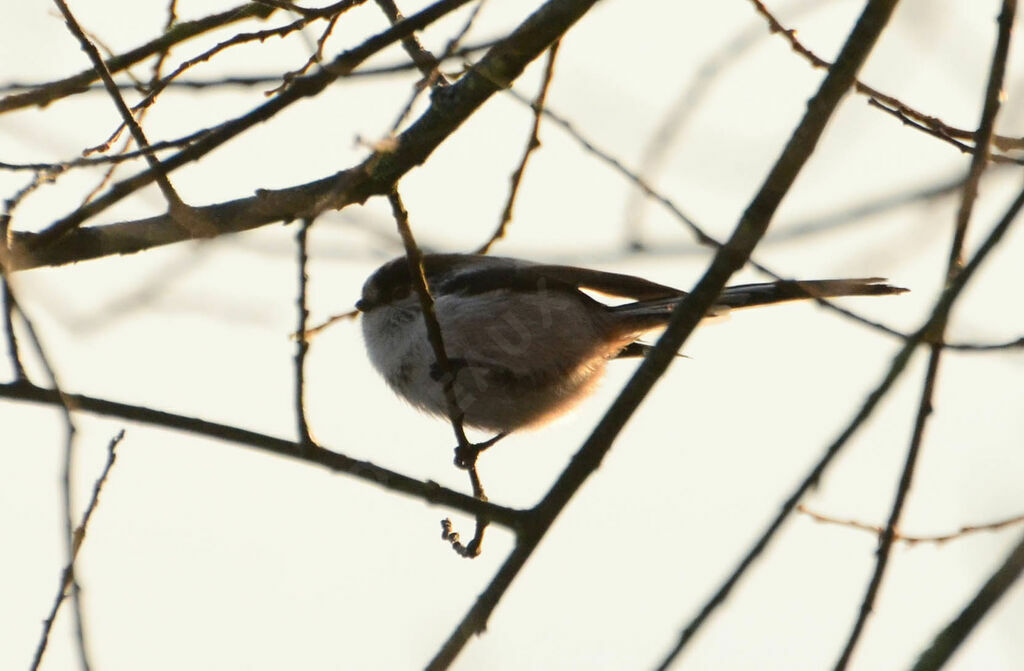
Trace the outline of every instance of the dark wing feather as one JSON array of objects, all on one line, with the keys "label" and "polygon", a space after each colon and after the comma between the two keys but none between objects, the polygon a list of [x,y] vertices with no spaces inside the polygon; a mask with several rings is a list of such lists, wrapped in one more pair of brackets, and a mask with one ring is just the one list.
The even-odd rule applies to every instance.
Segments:
[{"label": "dark wing feather", "polygon": [[663,285],[635,276],[570,266],[552,265],[536,265],[531,268],[532,271],[547,278],[575,286],[580,289],[585,289],[612,296],[637,300],[648,300],[682,296],[685,292],[669,286]]},{"label": "dark wing feather", "polygon": [[684,295],[680,290],[634,276],[571,266],[538,264],[502,257],[484,257],[473,255],[425,255],[424,262],[428,279],[441,292],[473,295],[498,290],[531,292],[541,290],[578,292],[583,289],[613,296],[638,300],[649,300]]}]

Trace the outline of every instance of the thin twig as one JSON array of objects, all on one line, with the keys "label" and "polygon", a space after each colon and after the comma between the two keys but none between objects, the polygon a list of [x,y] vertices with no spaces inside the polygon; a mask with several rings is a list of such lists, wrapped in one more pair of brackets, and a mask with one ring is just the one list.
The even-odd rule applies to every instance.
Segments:
[{"label": "thin twig", "polygon": [[1012,349],[1024,349],[1024,335],[1010,340],[1002,342],[984,343],[968,342],[946,343],[943,346],[947,349],[951,349],[964,352],[993,352]]},{"label": "thin twig", "polygon": [[342,14],[339,12],[329,18],[327,24],[316,41],[316,47],[303,65],[296,69],[285,73],[281,78],[281,83],[273,89],[265,92],[265,95],[273,95],[278,93],[289,85],[291,81],[307,72],[315,64],[321,63],[323,59],[323,52],[326,42],[333,32]]},{"label": "thin twig", "polygon": [[[835,671],[845,671],[875,603],[888,562],[902,511],[909,493],[928,418],[932,412],[934,395],[942,349],[932,345],[932,352],[929,358],[917,411],[911,440],[888,520],[879,539],[875,567],[865,592],[860,608],[845,645],[834,667]],[[940,329],[945,328],[944,320],[936,326]]]},{"label": "thin twig", "polygon": [[[672,199],[646,182],[644,178],[628,167],[619,159],[597,145],[578,130],[570,120],[546,106],[543,111],[544,116],[561,128],[583,148],[631,182],[647,196],[659,203],[673,216],[693,232],[698,244],[720,250],[724,243],[708,234],[704,228]],[[817,297],[811,297],[817,304],[863,325],[904,341],[911,336],[892,327],[867,318],[828,299]],[[945,348],[968,352],[980,352],[1004,350],[1024,347],[1024,337],[1005,342],[993,343],[977,343],[945,342],[940,344]],[[956,182],[914,192],[914,198],[929,198],[962,186],[963,180],[959,178]],[[794,279],[782,275],[752,257],[747,262],[752,268],[777,281],[790,281]],[[901,203],[903,199],[886,199],[882,204],[859,211],[871,214],[881,207],[886,207]],[[508,93],[521,103],[529,105],[530,101],[513,89],[509,89]],[[787,230],[774,235],[774,239],[783,239],[790,236]],[[924,344],[933,344],[930,339],[925,339]],[[812,226],[806,225],[805,229],[810,230]],[[772,238],[766,237],[765,244]]]},{"label": "thin twig", "polygon": [[[899,107],[890,107],[873,97],[868,99],[868,104],[900,120],[904,125],[909,126],[940,139],[954,147],[964,154],[973,154],[977,152],[977,148],[953,137],[946,132],[947,127],[943,124],[933,127],[920,122],[910,117]],[[1008,165],[1006,164],[1019,165],[1024,164],[1024,159],[1016,158],[1001,154],[994,154],[990,152],[988,158],[994,163]]]},{"label": "thin twig", "polygon": [[313,443],[306,416],[305,403],[305,361],[309,346],[306,327],[309,314],[307,302],[308,274],[307,270],[308,256],[307,244],[308,232],[313,220],[303,219],[300,223],[296,236],[297,240],[298,291],[297,306],[298,322],[296,332],[296,351],[294,357],[295,379],[295,406],[298,440],[301,445],[308,445]]},{"label": "thin twig", "polygon": [[[339,321],[353,319],[357,317],[359,313],[357,310],[351,310],[346,312],[332,315],[322,322],[312,327],[308,328],[305,332],[306,339],[308,339],[326,329],[326,328]],[[298,334],[293,334],[293,337],[298,337]]]},{"label": "thin twig", "polygon": [[299,6],[291,2],[284,0],[252,0],[255,2],[293,12],[307,19],[318,18],[318,10],[310,9]]},{"label": "thin twig", "polygon": [[1024,206],[1024,191],[1022,189],[965,268],[941,294],[927,320],[906,342],[893,359],[882,380],[866,398],[862,406],[792,494],[783,504],[780,511],[744,556],[733,571],[682,632],[677,648],[661,667],[665,670],[711,613],[722,603],[745,572],[760,555],[805,494],[816,485],[835,457],[854,434],[869,417],[905,369],[915,348],[925,341],[936,325],[947,317],[955,301],[960,295],[969,280],[1001,240]]},{"label": "thin twig", "polygon": [[154,142],[147,148],[143,150],[138,149],[113,155],[86,157],[78,157],[69,160],[52,163],[40,163],[36,162],[22,163],[14,163],[0,162],[0,169],[15,171],[44,171],[58,173],[69,169],[83,167],[91,167],[104,164],[121,163],[140,158],[148,153],[154,153],[165,150],[184,147],[209,134],[211,129],[203,129],[174,139]]},{"label": "thin twig", "polygon": [[451,544],[453,550],[460,556],[466,558],[475,558],[481,554],[484,535],[489,522],[487,518],[477,517],[474,536],[467,545],[462,543],[459,533],[453,531],[452,523],[450,519],[446,518],[441,521],[442,530],[441,539]]},{"label": "thin twig", "polygon": [[[888,520],[879,542],[874,569],[855,621],[845,646],[835,666],[835,671],[845,671],[875,603],[887,565],[896,532],[913,478],[928,419],[932,412],[935,389],[943,349],[939,344],[944,338],[949,312],[934,320],[930,331],[933,338],[911,440]],[[996,117],[1000,106],[1000,98],[1010,43],[1012,26],[1016,10],[1016,0],[1004,0],[998,22],[998,36],[988,80],[980,123],[976,135],[978,149],[973,153],[968,177],[964,183],[962,199],[957,215],[946,275],[946,286],[950,286],[963,270],[963,247],[980,180],[986,166]]]},{"label": "thin twig", "polygon": [[[206,50],[200,54],[184,61],[172,72],[149,86],[147,95],[131,108],[137,112],[152,105],[158,96],[169,84],[187,70],[201,63],[207,62],[219,53],[229,48],[253,42],[262,42],[272,37],[283,38],[290,34],[302,29],[315,19],[332,19],[367,0],[343,0],[339,2],[313,11],[314,15],[301,18],[283,26],[246,33],[238,33]],[[287,73],[281,85],[266,93],[270,95],[278,92],[294,79],[295,75],[289,77]],[[120,131],[119,127],[113,134],[114,138]]]},{"label": "thin twig", "polygon": [[14,313],[17,307],[17,302],[8,277],[11,266],[9,243],[9,235],[13,212],[27,195],[52,179],[52,173],[44,171],[37,171],[30,182],[4,201],[0,215],[0,298],[2,298],[2,307],[8,354],[16,383],[29,380],[21,358],[17,335],[14,324]]},{"label": "thin twig", "polygon": [[[401,23],[371,37],[356,47],[341,54],[319,72],[299,78],[283,92],[242,116],[224,122],[191,145],[163,161],[163,171],[168,172],[200,158],[244,131],[267,120],[297,101],[320,93],[333,81],[351,71],[369,57],[410,33],[437,20],[471,0],[439,0]],[[74,230],[84,222],[156,179],[156,173],[150,169],[112,185],[104,194],[87,205],[77,209],[31,237],[27,245],[37,252]],[[476,109],[494,90],[482,90],[477,93],[482,98],[467,113]],[[516,67],[519,63],[513,59],[500,64],[506,67]],[[329,180],[335,190],[338,186],[338,175]],[[372,164],[380,158],[375,156],[367,161]],[[416,154],[424,148],[417,146],[413,148]],[[370,177],[364,173],[363,179]]]},{"label": "thin twig", "polygon": [[[410,34],[401,40],[402,46],[424,78],[430,79],[439,65],[438,60],[424,47],[415,34]],[[374,0],[393,26],[405,18],[393,0]],[[443,85],[447,84],[447,80],[443,76],[439,76],[436,81]]]},{"label": "thin twig", "polygon": [[[954,138],[974,140],[976,146],[970,150],[976,152],[980,144],[975,133],[950,126],[936,117],[925,114],[913,108],[894,97],[883,93],[858,80],[854,85],[854,90],[858,93],[875,99],[878,107],[887,111],[898,110],[902,118],[915,119],[920,125],[914,124],[915,128],[929,128],[936,132],[929,133],[943,140],[955,142]],[[780,35],[789,42],[792,50],[806,59],[813,67],[827,70],[832,64],[818,56],[799,41],[794,30],[785,28],[764,4],[761,0],[749,0],[768,23],[771,32]],[[1022,139],[994,135],[990,136],[990,143],[994,141],[1001,148],[1022,148]],[[957,143],[958,148],[963,149],[965,145]],[[1010,162],[1020,162],[1007,157]]]},{"label": "thin twig", "polygon": [[527,143],[518,166],[510,178],[510,190],[498,225],[488,240],[476,250],[476,254],[486,254],[492,245],[505,236],[507,226],[512,220],[514,205],[528,160],[535,150],[540,147],[539,131],[548,92],[554,73],[554,67],[560,42],[559,40],[552,44],[548,52],[548,56],[540,89],[532,104],[534,115],[529,139]]},{"label": "thin twig", "polygon": [[21,360],[18,343],[13,321],[14,305],[7,277],[4,273],[0,279],[0,283],[3,315],[7,344],[8,356],[12,366],[15,382],[27,381],[27,375]]},{"label": "thin twig", "polygon": [[[116,158],[126,154],[134,154],[138,156],[146,156],[147,162],[159,164],[152,144],[141,146],[138,152],[131,152],[133,137],[130,133],[121,146],[113,155],[105,157],[110,159],[108,168],[97,183],[82,199],[81,204],[88,203],[104,188],[111,182],[119,166],[124,163]],[[135,88],[141,93],[151,89],[159,79],[163,65],[169,53],[168,47],[158,52],[151,70],[151,76],[148,83],[136,83]],[[107,152],[124,126],[123,121],[117,132],[102,144],[82,151],[82,160],[88,160],[89,155],[96,152]],[[167,11],[167,21],[165,25],[165,31],[169,30],[176,19],[176,0],[170,0]],[[149,108],[142,108],[137,112],[136,123],[140,126]],[[101,83],[103,90],[110,94],[112,79],[109,75]],[[181,212],[183,208],[178,206],[176,211]],[[125,71],[131,78],[131,70]]]},{"label": "thin twig", "polygon": [[[900,477],[889,518],[879,540],[874,571],[869,582],[856,619],[852,627],[846,643],[834,667],[835,671],[845,670],[875,603],[887,565],[896,532],[913,478],[928,418],[932,412],[934,395],[942,349],[933,345],[929,358],[915,420],[914,427],[903,470]],[[945,319],[936,325],[938,329],[945,329]]]},{"label": "thin twig", "polygon": [[[207,79],[196,78],[192,79],[177,78],[166,81],[166,88],[202,89],[228,87],[256,87],[280,82],[281,74],[266,74],[264,75],[248,75],[224,76]],[[399,74],[417,69],[416,64],[409,61],[404,61],[391,64],[364,68],[342,75],[343,78],[365,78]],[[20,95],[26,95],[53,85],[55,83],[8,81],[0,84],[0,93],[15,92]],[[448,57],[454,59],[462,59],[476,52],[490,48],[502,38],[483,40],[457,49]],[[77,88],[76,93],[84,93],[107,90],[102,84],[86,83]],[[118,82],[118,88],[136,90],[137,86],[132,82]],[[107,61],[113,72],[113,63],[122,57],[115,57]],[[0,99],[0,108],[6,99]],[[176,29],[186,24],[177,24]],[[91,69],[84,74],[93,73]]]},{"label": "thin twig", "polygon": [[[143,131],[125,102],[112,77],[96,47],[85,34],[64,0],[53,0],[64,18],[66,24],[92,62],[94,67],[104,84],[124,123],[128,128],[137,145],[141,148],[149,148],[149,143]],[[155,179],[168,204],[170,214],[186,226],[196,226],[198,222],[195,217],[195,213],[183,202],[171,184],[161,163],[154,153],[146,152],[144,156],[154,174]]]},{"label": "thin twig", "polygon": [[455,375],[453,366],[446,352],[443,340],[443,336],[434,307],[434,301],[425,277],[423,266],[423,255],[416,242],[409,223],[409,215],[396,188],[387,196],[404,245],[412,282],[420,304],[428,339],[440,371],[449,418],[459,446],[465,448],[470,444],[463,427],[464,412],[459,406],[455,390]]},{"label": "thin twig", "polygon": [[[105,66],[112,73],[120,72],[179,43],[237,22],[254,18],[265,19],[277,9],[258,5],[253,2],[247,2],[222,12],[196,20],[178,23],[170,30],[147,43],[106,61]],[[90,85],[99,78],[98,72],[92,67],[80,73],[60,80],[22,87],[30,90],[9,95],[0,100],[0,113],[31,106],[43,107],[62,98],[89,90]]]},{"label": "thin twig", "polygon": [[963,250],[973,207],[978,194],[980,181],[985,169],[995,131],[995,120],[1000,108],[1014,21],[1017,8],[1017,0],[1003,0],[998,20],[997,42],[993,55],[978,129],[974,136],[978,147],[972,158],[968,175],[963,188],[963,194],[957,215],[953,239],[951,243],[946,280],[950,281],[963,268]]},{"label": "thin twig", "polygon": [[[460,30],[448,42],[441,56],[436,58],[432,55],[429,56],[435,66],[426,71],[422,80],[415,85],[412,93],[407,102],[401,110],[392,125],[392,134],[396,133],[411,113],[414,105],[423,91],[434,88],[442,89],[449,84],[448,79],[439,71],[439,63],[443,62],[457,49],[458,45],[468,32],[477,18],[485,0],[478,0],[476,4]],[[426,64],[424,59],[413,59],[419,68]],[[429,54],[423,47],[419,46],[422,51]]]},{"label": "thin twig", "polygon": [[[313,10],[292,7],[288,8],[300,14],[303,18],[284,28],[288,32],[281,32],[279,36],[283,36],[292,31],[303,28],[314,20],[320,18],[327,18],[327,24],[316,41],[316,47],[303,65],[296,69],[286,72],[282,76],[275,78],[280,80],[280,84],[265,92],[266,96],[276,95],[289,86],[293,80],[309,71],[313,65],[322,63],[323,57],[323,50],[327,40],[331,36],[338,21],[344,13],[355,6],[363,4],[366,0],[343,0],[330,6]],[[169,79],[166,84],[170,83]]]},{"label": "thin twig", "polygon": [[[160,78],[163,67],[170,52],[169,45],[158,51],[151,68],[150,73],[149,86],[151,86]],[[166,19],[163,28],[164,33],[169,32],[178,20],[177,11],[177,0],[168,0],[166,15]]]},{"label": "thin twig", "polygon": [[47,617],[43,623],[43,631],[35,652],[31,666],[32,671],[37,671],[48,643],[50,633],[60,607],[71,589],[74,578],[74,563],[85,537],[90,519],[98,504],[100,492],[114,464],[116,457],[116,448],[123,438],[125,433],[123,428],[110,442],[108,446],[108,457],[100,475],[94,485],[92,496],[83,514],[82,521],[73,533],[72,550],[71,557],[62,572],[60,583],[55,600]]},{"label": "thin twig", "polygon": [[[474,445],[468,440],[463,426],[464,412],[459,404],[455,388],[456,372],[445,350],[442,331],[434,308],[434,302],[424,274],[422,253],[416,243],[409,222],[408,214],[398,192],[396,188],[387,196],[403,242],[414,288],[418,296],[427,334],[441,377],[438,383],[442,384],[449,419],[457,440],[455,464],[468,472],[474,499],[487,500],[477,469],[477,458],[483,446]],[[473,541],[464,550],[458,542],[458,534],[448,533],[445,538],[461,556],[473,558],[480,554],[483,533],[488,523],[487,517],[477,515],[476,520],[476,530]]]},{"label": "thin twig", "polygon": [[[74,443],[76,427],[72,417],[69,399],[62,391],[43,345],[30,318],[21,307],[9,283],[7,298],[13,307],[17,309],[30,342],[54,391],[55,398],[64,422],[65,432],[61,486],[68,565],[73,564],[75,545],[73,513],[74,493],[73,489]],[[80,663],[84,671],[89,671],[90,667],[78,584],[72,572],[70,579],[70,590],[73,617]],[[6,249],[0,255],[0,265],[5,275],[8,261]],[[27,380],[12,383],[20,387],[31,386]]]},{"label": "thin twig", "polygon": [[[546,107],[543,114],[564,130],[586,150],[600,159],[632,183],[648,196],[666,208],[670,214],[692,231],[698,244],[719,250],[726,244],[711,236],[701,225],[670,198],[653,187],[637,173],[626,166],[619,159],[597,146],[577,130],[570,121]],[[866,318],[827,299],[819,297],[812,297],[816,303],[869,327],[903,339],[906,335],[890,327]],[[753,258],[749,258],[747,262],[750,266],[775,280],[784,281],[793,279],[782,276]],[[509,93],[521,102],[528,103],[520,94],[510,89]]]},{"label": "thin twig", "polygon": [[[99,180],[82,199],[79,206],[83,205],[89,202],[99,194],[112,180],[117,170],[124,163],[121,161],[114,160],[109,162],[109,165]],[[129,151],[132,145],[132,138],[130,134],[125,140],[121,147],[109,157],[113,158],[117,156],[129,153],[137,153]],[[153,154],[154,150],[150,145],[137,155]],[[109,142],[101,149],[104,151],[109,151]],[[144,116],[145,110],[139,112],[139,121]]]},{"label": "thin twig", "polygon": [[[73,168],[123,162],[141,157],[145,154],[185,146],[210,133],[213,129],[202,129],[179,138],[154,142],[147,148],[115,155],[93,156],[80,156],[60,162],[41,162],[19,163],[0,161],[0,169],[12,171],[36,171],[59,172]],[[238,86],[245,87],[260,86],[280,82],[282,75],[223,77],[209,80],[193,79],[189,80],[173,79],[165,81],[165,88],[179,88],[200,89]],[[416,68],[415,63],[403,62],[394,64],[361,69],[342,74],[339,78],[358,79],[400,74]],[[499,39],[495,38],[456,48],[446,59],[463,59],[475,53],[492,47]],[[35,89],[46,84],[14,83],[0,86],[0,92],[8,89],[12,90]],[[133,89],[137,87],[132,83],[117,83],[118,89]],[[88,85],[83,91],[107,90],[102,86]],[[318,43],[318,48],[323,49],[322,41],[330,32],[326,29]],[[338,14],[328,20],[332,22],[342,16]],[[319,63],[322,53],[315,60]],[[271,93],[278,92],[276,87]]]},{"label": "thin twig", "polygon": [[[1019,524],[1024,523],[1024,513],[1015,516],[991,522],[963,526],[953,532],[935,535],[909,535],[899,532],[894,532],[893,539],[910,545],[925,543],[942,544],[975,533],[983,531],[995,531]],[[796,507],[797,511],[821,523],[847,527],[865,531],[881,537],[885,530],[883,526],[871,524],[852,519],[842,519],[816,512],[801,504]]]},{"label": "thin twig", "polygon": [[[220,232],[247,230],[281,220],[291,220],[363,202],[372,195],[385,195],[402,176],[424,161],[492,96],[520,76],[527,65],[567,31],[590,5],[590,0],[549,0],[498,42],[476,64],[451,85],[432,95],[429,108],[383,151],[375,152],[360,164],[313,181],[281,189],[259,189],[255,196],[199,208]],[[168,216],[158,216],[138,221],[91,226],[79,231],[81,224],[152,181],[152,173],[148,170],[112,185],[102,196],[47,227],[43,233],[16,232],[12,241],[13,270],[142,250],[191,238]],[[298,79],[287,90],[248,113],[207,130],[189,147],[163,160],[164,169],[174,170],[213,151],[217,147],[256,124],[266,121],[297,100],[317,95],[339,77],[344,76],[380,50],[465,4],[468,0],[441,0],[335,58],[321,71]]]}]

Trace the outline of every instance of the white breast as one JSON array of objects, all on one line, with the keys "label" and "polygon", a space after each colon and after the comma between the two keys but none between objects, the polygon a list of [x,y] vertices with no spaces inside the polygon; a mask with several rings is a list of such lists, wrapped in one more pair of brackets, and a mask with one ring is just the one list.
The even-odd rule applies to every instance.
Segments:
[{"label": "white breast", "polygon": [[[467,425],[506,431],[541,422],[560,413],[592,389],[608,360],[620,346],[608,342],[600,317],[589,305],[570,295],[538,292],[488,292],[472,296],[451,295],[438,297],[435,307],[448,357],[456,363],[455,391]],[[371,361],[395,392],[415,406],[442,417],[448,415],[444,387],[436,369],[435,356],[427,338],[425,325],[415,296],[398,303],[378,307],[363,315],[364,338]]]}]

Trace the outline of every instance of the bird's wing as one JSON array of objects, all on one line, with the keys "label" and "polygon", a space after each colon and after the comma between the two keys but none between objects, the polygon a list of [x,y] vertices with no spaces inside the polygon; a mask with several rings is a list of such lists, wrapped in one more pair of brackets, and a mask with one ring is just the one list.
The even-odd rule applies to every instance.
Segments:
[{"label": "bird's wing", "polygon": [[571,266],[538,264],[524,268],[523,271],[547,279],[573,286],[578,289],[588,290],[616,297],[633,299],[638,301],[683,296],[685,292],[669,286],[659,284],[636,276]]},{"label": "bird's wing", "polygon": [[644,300],[683,296],[683,291],[634,276],[571,266],[540,264],[504,257],[483,257],[471,255],[427,255],[425,259],[425,267],[431,284],[444,292],[465,295],[474,295],[500,290],[524,292],[557,291],[576,293],[586,290],[617,297]]}]

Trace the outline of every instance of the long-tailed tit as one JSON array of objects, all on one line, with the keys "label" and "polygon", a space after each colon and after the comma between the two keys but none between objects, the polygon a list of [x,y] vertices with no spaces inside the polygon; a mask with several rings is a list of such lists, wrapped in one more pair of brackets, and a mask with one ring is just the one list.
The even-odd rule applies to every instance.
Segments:
[{"label": "long-tailed tit", "polygon": [[[592,392],[611,359],[641,356],[651,347],[636,341],[647,332],[667,324],[673,309],[685,292],[633,276],[570,266],[540,264],[517,259],[465,254],[428,254],[423,257],[424,272],[454,379],[453,390],[466,425],[505,434],[558,416]],[[436,362],[405,256],[382,265],[366,282],[356,308],[363,313],[363,333],[370,359],[392,389],[417,408],[436,415],[448,416],[443,375]],[[906,290],[885,284],[878,278],[804,281],[784,281],[726,287],[709,316],[732,310],[806,298],[897,294]],[[628,299],[625,304],[609,306],[590,296],[586,291]]]}]

